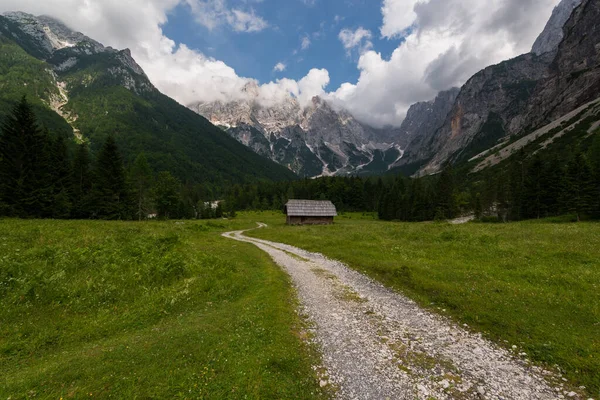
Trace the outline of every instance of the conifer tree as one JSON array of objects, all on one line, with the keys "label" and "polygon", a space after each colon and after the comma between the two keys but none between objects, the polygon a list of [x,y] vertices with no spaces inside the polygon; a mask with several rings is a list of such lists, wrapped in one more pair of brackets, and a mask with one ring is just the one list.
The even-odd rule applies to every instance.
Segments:
[{"label": "conifer tree", "polygon": [[576,215],[577,221],[581,220],[582,216],[589,214],[592,210],[594,191],[594,186],[592,176],[592,172],[588,162],[581,152],[577,152],[568,163],[566,173],[566,178],[565,182],[567,195],[565,195],[567,211]]},{"label": "conifer tree", "polygon": [[436,199],[436,219],[449,219],[454,218],[456,211],[455,191],[453,169],[448,165],[441,173],[439,177],[435,195]]},{"label": "conifer tree", "polygon": [[595,218],[600,218],[600,133],[596,133],[593,143],[589,150],[588,154],[588,158],[590,163],[593,183],[592,204],[592,213]]},{"label": "conifer tree", "polygon": [[112,136],[109,135],[98,154],[95,171],[95,183],[92,194],[93,198],[95,212],[95,216],[101,219],[117,220],[122,219],[128,219],[130,212],[130,197],[125,174],[124,165],[115,140]]},{"label": "conifer tree", "polygon": [[0,139],[0,201],[3,205],[4,213],[11,216],[26,217],[47,217],[51,214],[50,210],[52,202],[52,185],[50,173],[50,142],[47,131],[39,128],[33,110],[24,96],[3,123]]},{"label": "conifer tree", "polygon": [[140,153],[137,157],[131,169],[130,175],[130,179],[133,189],[136,202],[136,216],[139,221],[146,218],[151,207],[151,194],[152,172],[144,153]]},{"label": "conifer tree", "polygon": [[167,219],[176,217],[179,204],[179,195],[181,187],[181,184],[178,179],[172,176],[170,172],[163,171],[158,174],[154,189],[154,201],[157,213],[159,218]]},{"label": "conifer tree", "polygon": [[72,179],[71,201],[72,205],[72,217],[80,219],[88,218],[92,215],[91,204],[92,181],[93,181],[91,166],[91,160],[87,144],[83,143],[77,146],[73,162],[71,179]]},{"label": "conifer tree", "polygon": [[535,157],[529,166],[524,180],[523,197],[524,202],[523,215],[526,218],[536,218],[538,219],[542,217],[544,192],[543,181],[543,164],[541,158],[538,156]]},{"label": "conifer tree", "polygon": [[52,217],[65,219],[70,217],[71,211],[72,171],[66,142],[62,136],[58,136],[52,140],[51,147],[51,176],[53,191]]},{"label": "conifer tree", "polygon": [[[508,205],[509,209],[508,213],[510,220],[519,220],[523,218],[524,188],[524,168],[523,161],[514,161],[509,171],[509,188]],[[525,157],[521,157],[522,160]]]}]

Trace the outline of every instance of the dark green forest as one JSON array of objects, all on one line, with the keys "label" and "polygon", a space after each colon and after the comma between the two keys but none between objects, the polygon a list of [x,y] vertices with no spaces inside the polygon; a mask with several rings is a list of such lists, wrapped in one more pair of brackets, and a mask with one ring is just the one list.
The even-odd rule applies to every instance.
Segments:
[{"label": "dark green forest", "polygon": [[[340,211],[376,212],[381,220],[416,221],[443,220],[471,214],[484,221],[511,221],[569,215],[575,220],[600,218],[600,136],[596,134],[557,150],[530,154],[524,149],[500,165],[475,174],[468,173],[468,164],[456,169],[449,166],[436,176],[409,178],[403,176],[363,177],[325,177],[311,180],[265,181],[254,183],[225,185],[217,189],[212,185],[183,182],[168,170],[156,172],[149,164],[147,154],[141,151],[131,163],[125,160],[114,136],[108,135],[94,157],[84,142],[71,150],[64,136],[40,126],[32,105],[23,97],[3,124],[0,139],[0,215],[27,218],[72,218],[85,219],[210,218],[235,215],[236,210],[281,210],[288,199],[332,200]],[[209,204],[216,200],[221,200],[217,207]]]},{"label": "dark green forest", "polygon": [[438,175],[419,178],[409,178],[401,175],[365,178],[361,177],[326,177],[313,180],[304,180],[256,185],[236,185],[229,190],[226,197],[228,204],[238,210],[279,210],[290,197],[317,200],[331,199],[340,211],[376,212],[381,220],[416,221],[444,220],[472,214],[480,220],[504,222],[569,215],[575,220],[600,218],[600,135],[596,134],[583,141],[549,151],[532,154],[523,150],[501,164],[478,173],[468,173],[473,165],[465,164],[455,167],[449,166]]},{"label": "dark green forest", "polygon": [[[6,19],[0,16],[5,25],[0,25],[0,122],[5,119],[22,96],[26,95],[40,126],[46,126],[53,136],[60,135],[66,139],[70,151],[74,152],[73,128],[77,128],[85,139],[93,156],[98,153],[109,135],[114,137],[126,165],[132,165],[139,153],[144,152],[153,172],[167,171],[182,181],[216,190],[230,184],[256,182],[264,180],[287,180],[296,178],[295,174],[284,167],[258,155],[217,128],[204,118],[162,94],[151,84],[146,76],[135,71],[122,62],[127,52],[111,51],[89,54],[84,51],[86,43],[56,51],[49,59],[29,36],[23,34]],[[57,102],[64,103],[60,107],[62,113],[69,116],[73,127],[48,106]],[[76,65],[64,71],[60,66],[67,59],[77,59]],[[63,98],[58,85],[63,85],[69,98]]]},{"label": "dark green forest", "polygon": [[127,167],[114,137],[109,135],[93,158],[86,143],[79,144],[71,152],[64,137],[39,125],[32,105],[23,97],[3,123],[0,138],[0,216],[31,218],[61,218],[125,220],[155,218],[211,218],[224,216],[221,206],[213,208],[202,200],[214,196],[198,184],[184,184],[169,171],[153,172],[144,153],[140,153],[132,164]]}]

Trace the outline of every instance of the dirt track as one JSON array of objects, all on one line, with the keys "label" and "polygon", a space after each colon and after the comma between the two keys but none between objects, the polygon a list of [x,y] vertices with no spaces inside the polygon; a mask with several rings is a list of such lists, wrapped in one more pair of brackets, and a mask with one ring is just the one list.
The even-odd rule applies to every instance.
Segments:
[{"label": "dirt track", "polygon": [[563,389],[552,389],[543,377],[547,372],[532,366],[524,359],[518,358],[481,337],[453,324],[446,319],[422,309],[412,301],[336,261],[288,245],[247,237],[242,230],[223,234],[228,238],[253,244],[269,254],[291,277],[297,291],[302,310],[314,324],[314,337],[323,355],[323,364],[328,376],[321,381],[321,385],[335,385],[339,398],[346,399],[526,399],[556,399],[563,396],[568,397]]}]

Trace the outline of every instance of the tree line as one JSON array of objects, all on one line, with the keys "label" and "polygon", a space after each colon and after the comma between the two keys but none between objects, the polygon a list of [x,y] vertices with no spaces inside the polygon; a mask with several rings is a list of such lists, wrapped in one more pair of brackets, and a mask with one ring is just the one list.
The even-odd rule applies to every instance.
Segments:
[{"label": "tree line", "polygon": [[[464,167],[458,171],[449,166],[438,175],[419,178],[399,176],[367,177],[327,177],[279,182],[266,182],[229,186],[216,193],[200,185],[184,183],[165,170],[154,174],[143,152],[126,168],[114,138],[109,135],[93,161],[86,143],[78,144],[72,158],[65,139],[37,126],[35,115],[24,97],[3,124],[0,139],[0,215],[25,218],[130,219],[145,219],[149,217],[183,219],[234,216],[236,210],[282,210],[288,199],[331,200],[340,211],[375,212],[381,220],[418,221],[449,219],[468,214],[484,220],[512,221],[570,214],[576,219],[600,219],[600,135],[556,152],[528,154],[523,150],[499,167],[490,168],[473,175]],[[207,200],[224,199],[216,208]]]},{"label": "tree line", "polygon": [[0,216],[27,218],[138,220],[149,218],[218,218],[224,215],[223,205],[214,208],[204,200],[202,186],[184,184],[168,171],[162,171],[156,174],[152,171],[144,154],[139,154],[131,166],[127,169],[113,136],[107,136],[94,161],[86,143],[77,144],[72,157],[66,139],[59,135],[52,135],[47,129],[38,127],[35,114],[24,96],[2,124],[0,139]]},{"label": "tree line", "polygon": [[363,177],[326,177],[294,181],[263,184],[236,185],[229,189],[226,195],[227,203],[239,210],[281,210],[288,199],[331,200],[340,211],[376,212],[380,219],[414,222],[451,219],[465,215],[474,214],[476,218],[488,221],[513,221],[557,216],[569,214],[575,219],[600,219],[600,138],[597,134],[590,146],[577,145],[561,149],[560,156],[555,153],[517,154],[504,165],[486,170],[482,173],[470,174],[468,167],[456,170],[450,165],[437,175],[418,178],[411,178],[403,176]]}]

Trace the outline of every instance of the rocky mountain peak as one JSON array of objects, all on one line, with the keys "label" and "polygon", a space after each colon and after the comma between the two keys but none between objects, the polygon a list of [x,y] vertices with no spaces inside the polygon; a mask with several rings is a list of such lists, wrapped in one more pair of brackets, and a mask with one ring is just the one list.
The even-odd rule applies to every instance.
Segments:
[{"label": "rocky mountain peak", "polygon": [[260,94],[260,90],[258,85],[257,82],[252,80],[245,84],[243,88],[242,87],[242,92],[246,94],[252,99],[258,98],[259,94]]},{"label": "rocky mountain peak", "polygon": [[20,30],[32,40],[37,46],[46,59],[53,55],[56,51],[81,45],[97,53],[105,50],[104,46],[79,32],[75,32],[60,21],[48,16],[41,16],[37,17],[23,12],[8,12],[1,15],[19,26]]},{"label": "rocky mountain peak", "polygon": [[535,42],[532,49],[532,53],[539,55],[557,50],[560,43],[564,37],[563,28],[575,8],[581,4],[582,0],[562,0],[555,8],[550,19],[542,32]]}]

